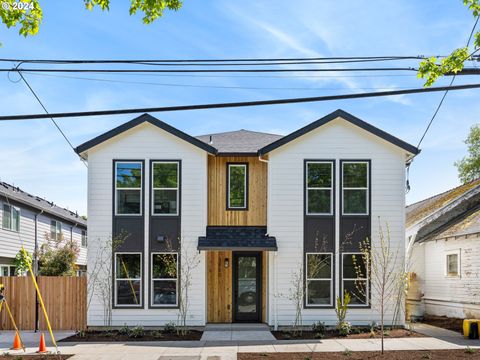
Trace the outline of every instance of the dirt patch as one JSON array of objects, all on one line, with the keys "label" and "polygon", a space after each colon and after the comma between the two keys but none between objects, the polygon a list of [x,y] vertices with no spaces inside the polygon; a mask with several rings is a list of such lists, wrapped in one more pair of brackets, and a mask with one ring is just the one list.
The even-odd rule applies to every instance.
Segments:
[{"label": "dirt patch", "polygon": [[25,359],[46,360],[64,360],[69,358],[73,356],[74,355],[58,354],[45,354],[41,355],[39,354],[33,355],[11,354],[9,355],[0,355],[0,360],[6,359],[10,360],[21,359]]},{"label": "dirt patch", "polygon": [[126,334],[122,333],[117,330],[110,331],[90,331],[82,332],[61,340],[59,342],[119,342],[142,341],[173,341],[200,340],[204,332],[195,330],[190,330],[185,336],[175,333],[177,332],[167,332],[155,330],[144,330],[142,334]]},{"label": "dirt patch", "polygon": [[[339,336],[337,330],[327,330],[323,336],[324,337],[319,337],[315,332],[311,331],[304,331],[296,336],[294,336],[291,332],[281,331],[273,331],[272,333],[277,340],[317,339],[335,339],[339,338],[358,339],[381,338],[381,334],[379,331],[375,331],[375,333],[370,333],[370,329],[361,329],[356,333],[352,333],[345,337]],[[414,332],[409,331],[404,329],[394,329],[385,332],[385,338],[393,338],[416,337],[424,337],[424,335]]]},{"label": "dirt patch", "polygon": [[423,321],[421,322],[431,325],[435,326],[460,333],[463,334],[463,319],[438,316],[426,315]]},{"label": "dirt patch", "polygon": [[378,359],[401,360],[450,359],[468,359],[475,360],[480,359],[480,351],[470,352],[463,350],[435,350],[427,351],[386,351],[383,355],[379,352],[354,352],[332,353],[325,352],[317,353],[238,353],[237,360],[326,360],[335,359],[352,360],[373,360]]}]

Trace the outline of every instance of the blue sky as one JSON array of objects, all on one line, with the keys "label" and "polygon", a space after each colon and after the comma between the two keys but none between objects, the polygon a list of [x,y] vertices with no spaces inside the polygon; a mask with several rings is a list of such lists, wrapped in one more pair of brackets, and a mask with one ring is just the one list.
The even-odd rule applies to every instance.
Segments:
[{"label": "blue sky", "polygon": [[[140,16],[128,16],[128,1],[112,1],[111,12],[86,11],[82,0],[68,1],[40,0],[44,13],[44,20],[38,35],[27,39],[19,36],[16,30],[0,26],[0,57],[5,58],[234,58],[446,54],[454,48],[464,46],[474,22],[473,16],[460,0],[396,1],[296,0],[235,1],[231,0],[205,1],[185,0],[183,8],[177,13],[169,13],[151,25],[143,25]],[[411,73],[401,73],[403,76],[355,77],[337,77],[338,73],[323,77],[302,76],[298,77],[221,77],[134,75],[78,75],[83,77],[156,83],[152,85],[94,81],[25,74],[50,112],[155,106],[310,96],[379,90],[401,87],[419,87],[424,83]],[[236,109],[225,109],[190,112],[153,114],[170,124],[193,135],[244,128],[253,130],[286,134],[335,110],[341,108],[411,143],[416,144],[441,97],[440,93],[434,94]],[[86,214],[87,171],[48,119],[22,122],[4,122],[0,124],[0,180],[16,184],[26,191]],[[451,92],[422,145],[422,152],[412,166],[410,174],[411,191],[407,196],[408,204],[458,185],[457,172],[452,163],[466,154],[465,138],[471,125],[480,121],[480,90]],[[26,87],[13,75],[0,74],[0,114],[38,113],[43,111]],[[59,123],[75,146],[132,118],[127,116],[60,119]],[[455,84],[479,82],[475,77],[461,77]],[[437,85],[446,84],[449,79],[442,79]]]}]

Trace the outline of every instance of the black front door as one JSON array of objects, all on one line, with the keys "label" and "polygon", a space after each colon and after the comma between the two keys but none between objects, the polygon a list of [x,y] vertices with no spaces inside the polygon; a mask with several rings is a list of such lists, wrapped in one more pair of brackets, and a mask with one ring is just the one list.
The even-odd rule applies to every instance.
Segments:
[{"label": "black front door", "polygon": [[261,322],[261,283],[262,265],[260,252],[233,252],[233,307],[234,305],[233,318],[234,322]]}]

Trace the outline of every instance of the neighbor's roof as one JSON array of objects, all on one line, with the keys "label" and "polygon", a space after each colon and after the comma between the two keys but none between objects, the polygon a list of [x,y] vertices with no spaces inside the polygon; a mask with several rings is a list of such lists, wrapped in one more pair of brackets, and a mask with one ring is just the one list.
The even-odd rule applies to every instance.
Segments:
[{"label": "neighbor's roof", "polygon": [[233,156],[236,155],[263,155],[288,143],[307,133],[320,127],[339,117],[375,135],[392,144],[401,148],[414,155],[420,153],[419,149],[389,134],[342,110],[336,110],[330,114],[308,125],[285,136],[278,135],[245,130],[241,130],[229,132],[203,135],[194,137],[183,132],[163,122],[148,114],[144,114],[105,133],[78,146],[75,150],[78,154],[83,153],[89,149],[122,133],[140,124],[147,122],[164,130],[212,154],[227,155]]},{"label": "neighbor's roof", "polygon": [[213,146],[217,149],[219,154],[227,155],[246,154],[256,155],[259,149],[283,137],[282,135],[251,131],[242,129],[241,130],[228,132],[209,134],[197,136],[197,138],[206,143]]},{"label": "neighbor's roof", "polygon": [[301,136],[322,126],[339,117],[393,144],[415,155],[417,155],[420,151],[417,147],[413,146],[394,136],[340,109],[335,111],[318,120],[313,122],[306,126],[262,148],[258,151],[260,155],[265,154],[282,146],[296,139]]},{"label": "neighbor's roof", "polygon": [[18,187],[16,187],[4,182],[0,182],[0,198],[5,198],[9,201],[14,201],[36,209],[63,219],[75,224],[81,225],[86,227],[88,222],[76,213],[64,208],[58,206],[40,197],[32,195],[22,190]]},{"label": "neighbor's roof", "polygon": [[406,223],[407,227],[413,225],[418,222],[461,197],[470,190],[480,185],[480,178],[475,180],[434,196],[410,205],[406,207]]},{"label": "neighbor's roof", "polygon": [[480,208],[467,215],[462,216],[454,222],[450,224],[447,228],[435,235],[435,239],[440,239],[471,234],[480,233]]}]

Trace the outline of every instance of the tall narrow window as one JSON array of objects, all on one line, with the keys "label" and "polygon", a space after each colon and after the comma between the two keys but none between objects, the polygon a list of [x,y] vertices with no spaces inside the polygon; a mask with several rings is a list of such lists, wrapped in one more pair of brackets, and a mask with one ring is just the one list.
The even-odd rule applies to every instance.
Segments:
[{"label": "tall narrow window", "polygon": [[228,179],[227,196],[227,209],[247,209],[248,195],[248,164],[228,164],[228,168],[227,175]]},{"label": "tall narrow window", "polygon": [[319,161],[311,162],[310,161],[306,163],[306,205],[307,215],[333,215],[333,162],[323,162]]},{"label": "tall narrow window", "polygon": [[333,274],[332,253],[307,253],[306,256],[306,306],[323,306],[332,305],[333,285]]},{"label": "tall narrow window", "polygon": [[142,162],[115,162],[115,185],[116,207],[115,211],[116,215],[142,215],[142,209],[142,166]]},{"label": "tall narrow window", "polygon": [[153,183],[152,193],[153,215],[178,215],[179,191],[179,162],[152,162],[152,185]]},{"label": "tall narrow window", "polygon": [[3,229],[5,229],[14,231],[19,232],[20,230],[20,209],[15,207],[8,204],[4,204],[3,207],[3,212],[2,225]]},{"label": "tall narrow window", "polygon": [[368,305],[369,293],[369,275],[367,265],[368,262],[363,253],[342,253],[342,294],[346,291],[349,293],[351,298],[350,305],[354,306],[363,305]]},{"label": "tall narrow window", "polygon": [[81,244],[83,247],[87,247],[87,232],[86,230],[82,230],[81,233]]},{"label": "tall narrow window", "polygon": [[446,255],[446,275],[450,277],[458,277],[460,274],[460,269],[459,252],[454,252],[456,253],[451,253]]},{"label": "tall narrow window", "polygon": [[62,236],[62,223],[58,221],[54,220],[51,220],[50,231],[50,236],[51,240],[60,241]]},{"label": "tall narrow window", "polygon": [[364,161],[346,161],[342,163],[342,215],[369,215],[369,198],[368,194],[369,180],[369,163]]},{"label": "tall narrow window", "polygon": [[115,306],[141,306],[142,302],[142,264],[141,253],[115,253]]},{"label": "tall narrow window", "polygon": [[178,253],[152,253],[151,282],[152,282],[151,287],[152,290],[151,294],[152,298],[151,300],[152,306],[176,306],[178,303]]}]

